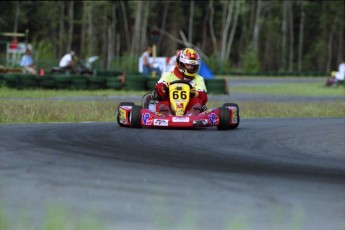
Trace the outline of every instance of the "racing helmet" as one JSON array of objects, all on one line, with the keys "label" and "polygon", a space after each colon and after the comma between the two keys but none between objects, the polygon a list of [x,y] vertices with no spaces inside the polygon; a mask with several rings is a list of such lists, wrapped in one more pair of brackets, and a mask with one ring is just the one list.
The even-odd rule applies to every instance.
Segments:
[{"label": "racing helmet", "polygon": [[183,48],[177,55],[176,61],[178,70],[179,70],[184,77],[193,80],[194,78],[197,74],[199,70],[200,66],[200,57],[198,53],[194,50],[190,48]]}]

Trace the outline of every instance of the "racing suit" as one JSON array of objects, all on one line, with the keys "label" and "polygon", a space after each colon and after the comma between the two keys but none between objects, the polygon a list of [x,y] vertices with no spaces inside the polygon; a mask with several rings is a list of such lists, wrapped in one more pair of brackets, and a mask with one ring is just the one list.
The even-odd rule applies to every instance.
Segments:
[{"label": "racing suit", "polygon": [[196,75],[193,80],[188,78],[184,78],[180,71],[175,67],[173,71],[163,73],[161,77],[155,86],[155,90],[158,96],[162,99],[156,106],[156,111],[163,112],[161,113],[171,112],[170,105],[168,88],[167,83],[178,80],[185,80],[189,82],[195,90],[194,98],[192,96],[186,109],[187,114],[197,114],[201,112],[202,108],[208,101],[206,85],[202,76]]}]

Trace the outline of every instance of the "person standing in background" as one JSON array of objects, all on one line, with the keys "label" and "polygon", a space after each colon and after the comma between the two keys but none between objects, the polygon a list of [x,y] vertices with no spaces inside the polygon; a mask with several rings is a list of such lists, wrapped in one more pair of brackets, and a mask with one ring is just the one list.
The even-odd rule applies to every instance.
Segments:
[{"label": "person standing in background", "polygon": [[171,57],[170,58],[168,64],[168,69],[169,71],[173,71],[176,65],[176,61],[177,55],[180,50],[176,49],[175,52],[175,54]]},{"label": "person standing in background", "polygon": [[154,72],[155,72],[157,76],[161,76],[161,72],[160,68],[154,65],[154,63],[151,63],[150,57],[152,56],[152,49],[151,47],[147,47],[147,48],[143,53],[140,58],[142,63],[142,67],[143,73],[145,76],[149,76]]},{"label": "person standing in background", "polygon": [[152,72],[152,64],[150,62],[150,57],[152,54],[152,49],[151,47],[147,47],[146,49],[141,56],[142,66],[143,74],[147,76]]},{"label": "person standing in background", "polygon": [[13,38],[10,44],[10,49],[13,50],[17,49],[18,47],[18,41],[17,37],[13,37]]}]

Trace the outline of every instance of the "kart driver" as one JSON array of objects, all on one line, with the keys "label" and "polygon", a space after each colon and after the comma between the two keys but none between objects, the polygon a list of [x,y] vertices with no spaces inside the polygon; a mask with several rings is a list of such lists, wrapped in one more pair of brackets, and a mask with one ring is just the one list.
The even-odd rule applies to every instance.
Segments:
[{"label": "kart driver", "polygon": [[191,90],[192,94],[188,105],[186,109],[186,115],[192,115],[199,114],[203,109],[208,100],[206,87],[203,76],[198,75],[199,68],[201,63],[199,54],[194,50],[190,48],[184,48],[178,52],[176,59],[176,65],[172,72],[164,72],[159,80],[155,86],[156,93],[161,99],[156,106],[156,111],[160,112],[163,114],[167,114],[171,112],[170,105],[168,87],[169,83],[173,81],[180,80],[186,80],[192,85],[193,89]]}]

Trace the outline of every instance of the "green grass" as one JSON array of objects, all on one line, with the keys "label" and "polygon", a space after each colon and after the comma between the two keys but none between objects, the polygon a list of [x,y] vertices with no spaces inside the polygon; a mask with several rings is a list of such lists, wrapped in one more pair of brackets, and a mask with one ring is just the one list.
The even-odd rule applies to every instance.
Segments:
[{"label": "green grass", "polygon": [[[60,122],[84,122],[88,121],[99,122],[116,122],[116,109],[119,102],[100,101],[102,102],[78,101],[20,101],[15,100],[13,101],[1,101],[0,106],[0,123],[37,123]],[[242,118],[256,118],[277,117],[281,118],[308,117],[344,117],[345,103],[339,102],[326,103],[316,102],[293,104],[295,103],[284,103],[284,104],[273,102],[245,102],[239,103]],[[208,108],[219,107],[222,103],[212,101],[208,103]],[[139,102],[134,103],[139,104]]]},{"label": "green grass", "polygon": [[[69,97],[95,96],[100,97],[135,95],[141,97],[146,91],[103,90],[57,90],[27,89],[18,90],[5,87],[0,87],[0,123],[33,123],[56,122],[83,122],[87,121],[102,122],[115,122],[116,109],[120,101],[115,99],[111,101],[107,100],[89,101],[76,101],[68,100]],[[345,117],[345,101],[337,100],[333,102],[301,102],[297,103],[257,102],[243,102],[239,103],[242,118],[269,117],[289,118],[294,117]],[[233,86],[230,80],[230,91],[232,94],[241,93],[277,95],[314,96],[344,96],[344,87],[339,85],[337,88],[325,87],[322,82],[310,83],[283,83],[257,84],[241,86]],[[228,101],[212,101],[211,97],[207,105],[209,108],[218,107]],[[246,78],[246,83],[255,78]],[[132,101],[138,105],[141,101]],[[58,98],[61,100],[52,100]],[[131,101],[130,97],[127,101]]]},{"label": "green grass", "polygon": [[235,87],[230,85],[230,92],[247,93],[272,94],[270,95],[304,96],[345,96],[345,89],[342,85],[335,88],[331,87],[326,87],[318,83],[301,83],[297,84],[293,83],[276,83],[278,84],[263,85],[241,86],[237,86]]},{"label": "green grass", "polygon": [[96,121],[108,121],[115,120],[115,109],[117,104],[109,102],[94,102],[62,101],[24,101],[20,100],[18,101],[2,101],[0,104],[0,111],[2,111],[0,115],[0,123],[23,123],[56,122],[73,122]]},{"label": "green grass", "polygon": [[43,219],[39,226],[34,226],[33,215],[32,213],[28,212],[28,210],[22,210],[15,219],[16,221],[11,222],[8,216],[4,214],[0,215],[0,230],[9,230],[7,229],[16,230],[97,230],[106,229],[103,225],[99,220],[101,219],[99,215],[79,216],[69,210],[66,205],[60,205],[48,205],[45,211],[45,216],[41,219]]},{"label": "green grass", "polygon": [[[34,214],[26,210],[22,210],[20,214],[14,218],[14,223],[5,215],[0,216],[0,230],[101,230],[110,229],[101,222],[103,218],[100,214],[94,215],[95,214],[82,215],[74,213],[64,205],[61,204],[47,207],[41,222],[34,224]],[[195,230],[200,229],[201,212],[195,206],[191,207],[187,203],[182,214],[182,218],[175,221],[171,218],[169,206],[163,200],[153,206],[148,212],[153,212],[148,217],[151,222],[151,229],[156,230],[172,229],[183,230]],[[302,230],[306,220],[304,207],[292,207],[287,209],[277,204],[270,210],[270,217],[264,221],[269,222],[273,229]],[[220,230],[251,230],[255,229],[255,221],[250,217],[254,214],[249,210],[239,213],[232,213],[224,220],[224,227]],[[123,230],[121,228],[114,226],[111,229],[116,230]]]}]

